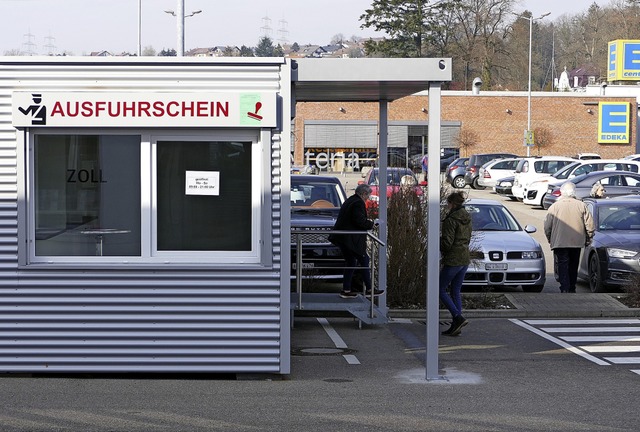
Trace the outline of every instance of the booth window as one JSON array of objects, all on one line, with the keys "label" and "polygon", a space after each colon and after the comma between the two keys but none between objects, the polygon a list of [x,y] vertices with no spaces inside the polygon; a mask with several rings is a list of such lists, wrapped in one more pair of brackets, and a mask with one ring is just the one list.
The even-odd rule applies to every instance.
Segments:
[{"label": "booth window", "polygon": [[115,133],[89,132],[82,134],[71,134],[37,131],[31,135],[30,170],[27,228],[30,247],[26,264],[59,263],[143,263],[244,264],[261,262],[260,236],[261,232],[261,185],[255,181],[262,177],[258,133],[219,132],[214,134],[206,131],[131,135]]},{"label": "booth window", "polygon": [[[183,141],[157,141],[157,251],[250,251],[252,247],[252,198],[251,169],[251,142]],[[191,173],[201,173],[204,182],[213,182],[212,187],[208,193],[200,194],[190,193],[186,184],[186,174]]]},{"label": "booth window", "polygon": [[140,207],[140,136],[110,135],[36,135],[34,145],[34,184],[35,256],[139,256],[141,252]]}]

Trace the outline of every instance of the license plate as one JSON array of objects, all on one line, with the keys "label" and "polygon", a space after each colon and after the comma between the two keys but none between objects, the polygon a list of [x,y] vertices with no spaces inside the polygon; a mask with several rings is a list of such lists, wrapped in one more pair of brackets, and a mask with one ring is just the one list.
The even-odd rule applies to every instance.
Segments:
[{"label": "license plate", "polygon": [[508,264],[506,263],[489,263],[485,264],[485,269],[488,270],[507,270],[508,268]]},{"label": "license plate", "polygon": [[[303,269],[310,269],[314,268],[314,263],[303,263],[302,266]],[[297,263],[293,263],[292,266],[294,270],[297,269]]]}]

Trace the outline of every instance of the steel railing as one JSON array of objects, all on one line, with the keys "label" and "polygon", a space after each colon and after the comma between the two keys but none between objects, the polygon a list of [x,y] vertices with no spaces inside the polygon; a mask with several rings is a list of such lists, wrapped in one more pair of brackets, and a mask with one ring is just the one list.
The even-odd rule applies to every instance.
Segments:
[{"label": "steel railing", "polygon": [[[369,241],[368,244],[370,248],[370,267],[372,287],[370,296],[366,296],[366,287],[363,288],[363,296],[370,297],[371,308],[369,317],[374,318],[374,310],[375,304],[374,299],[375,283],[374,274],[375,276],[376,261],[379,255],[380,250],[385,244],[375,235],[369,231],[320,229],[316,228],[301,229],[291,228],[291,234],[295,237],[296,253],[296,264],[295,268],[296,274],[296,293],[298,298],[297,309],[303,310],[302,296],[303,292],[302,288],[303,274],[303,247],[302,236],[312,234],[330,235],[328,234],[345,235],[353,234],[366,235]],[[337,269],[341,270],[352,269],[356,270],[364,268],[359,266],[355,267],[349,267],[345,266],[339,267],[334,266],[328,267],[318,266],[314,266],[314,269],[322,270],[325,269]]]}]

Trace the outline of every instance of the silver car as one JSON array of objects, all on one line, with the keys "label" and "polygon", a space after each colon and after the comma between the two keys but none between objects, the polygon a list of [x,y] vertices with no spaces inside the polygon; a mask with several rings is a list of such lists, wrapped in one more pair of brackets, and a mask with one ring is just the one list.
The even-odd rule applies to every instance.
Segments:
[{"label": "silver car", "polygon": [[545,259],[541,246],[530,234],[536,231],[536,227],[526,225],[523,229],[505,206],[498,201],[485,199],[471,199],[465,202],[465,207],[471,216],[473,229],[471,245],[472,255],[472,261],[465,277],[464,285],[489,287],[504,286],[514,287],[520,285],[525,292],[542,292],[546,279],[546,268]]}]

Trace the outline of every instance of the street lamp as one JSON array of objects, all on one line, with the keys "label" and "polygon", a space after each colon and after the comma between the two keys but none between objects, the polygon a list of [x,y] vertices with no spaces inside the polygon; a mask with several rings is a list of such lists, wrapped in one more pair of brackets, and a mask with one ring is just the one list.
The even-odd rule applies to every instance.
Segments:
[{"label": "street lamp", "polygon": [[177,0],[177,12],[166,10],[164,12],[176,17],[177,17],[177,56],[184,56],[184,20],[185,18],[193,16],[202,12],[202,10],[197,10],[188,15],[185,15],[184,10],[184,0]]},{"label": "street lamp", "polygon": [[527,136],[532,136],[531,133],[531,86],[532,64],[532,25],[534,20],[539,20],[545,17],[550,15],[550,11],[536,18],[522,15],[514,14],[519,18],[523,18],[529,20],[529,48],[528,71],[528,99],[527,122],[527,129],[525,132],[525,142],[527,149],[527,156],[530,156],[530,146],[528,142],[526,142]]}]

